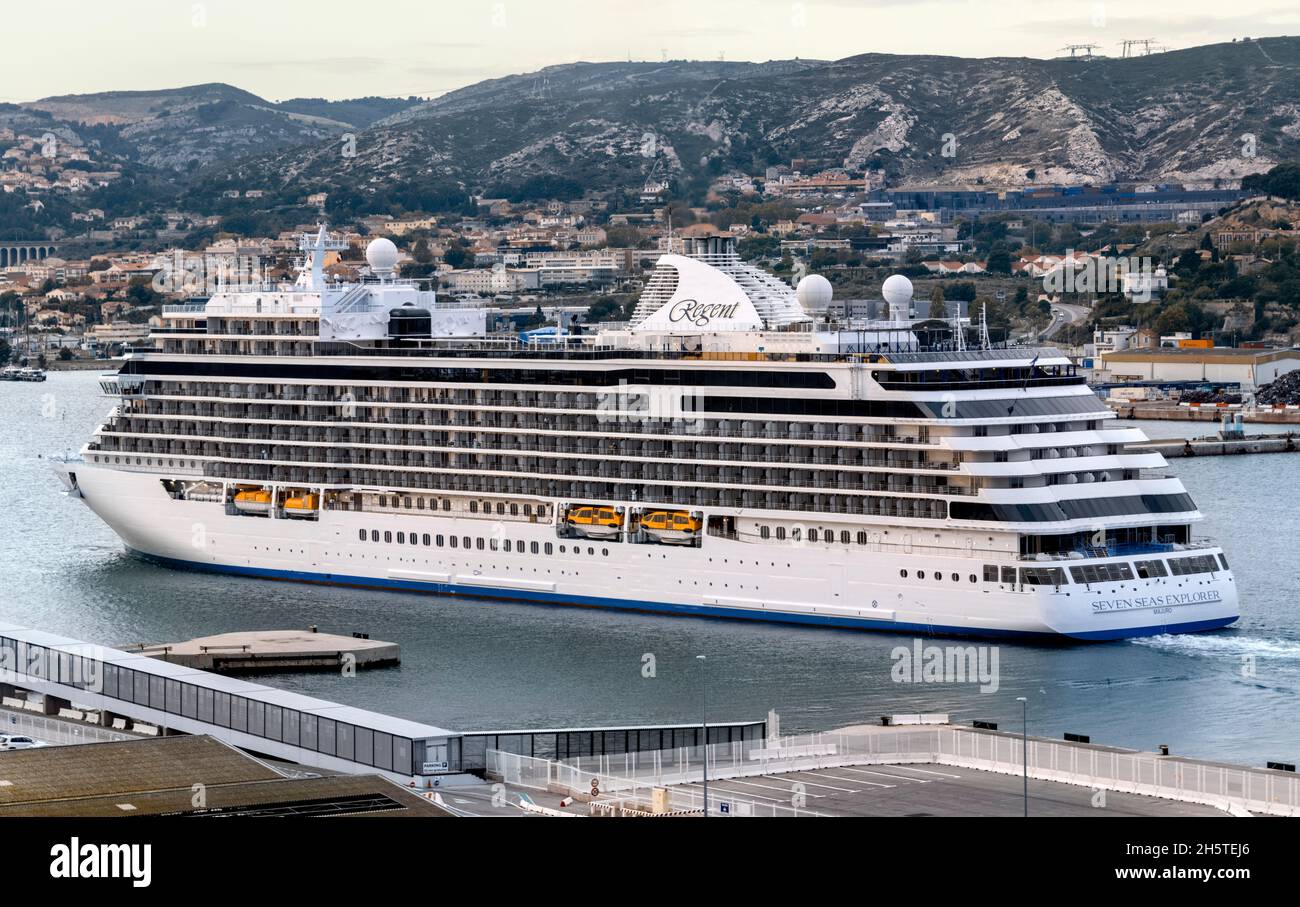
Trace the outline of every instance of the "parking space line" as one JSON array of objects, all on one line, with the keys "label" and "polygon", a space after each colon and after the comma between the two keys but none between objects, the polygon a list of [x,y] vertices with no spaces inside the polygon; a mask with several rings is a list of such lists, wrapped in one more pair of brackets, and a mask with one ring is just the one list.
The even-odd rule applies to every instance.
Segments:
[{"label": "parking space line", "polygon": [[913,771],[925,774],[933,775],[946,778],[957,779],[961,779],[961,775],[933,771],[916,768],[914,766],[903,764],[892,764],[888,766],[893,769]]},{"label": "parking space line", "polygon": [[[849,789],[821,783],[800,779],[786,779],[789,780],[796,780],[800,783],[809,786],[826,788],[832,790],[842,793],[858,793],[861,789]],[[828,777],[834,780],[849,781],[852,783],[861,783],[876,786],[889,786],[887,785],[878,785],[873,782],[859,782],[855,779],[836,778],[835,776],[828,776],[817,772],[805,771],[807,772],[789,773],[792,775],[796,774],[801,775],[811,775],[815,777]]]},{"label": "parking space line", "polygon": [[[787,794],[794,794],[795,792],[792,788],[778,787],[770,785],[759,784],[755,782],[738,779],[725,779],[725,783],[746,785],[764,789],[780,791]],[[822,797],[827,795],[813,794],[806,794],[806,796],[818,797]],[[780,779],[766,779],[769,780],[782,780]]]},{"label": "parking space line", "polygon": [[930,779],[915,778],[902,775],[896,775],[883,772],[867,770],[849,767],[841,767],[836,770],[851,772],[855,774],[865,774],[891,778],[898,780],[904,780],[913,783],[932,783]]}]

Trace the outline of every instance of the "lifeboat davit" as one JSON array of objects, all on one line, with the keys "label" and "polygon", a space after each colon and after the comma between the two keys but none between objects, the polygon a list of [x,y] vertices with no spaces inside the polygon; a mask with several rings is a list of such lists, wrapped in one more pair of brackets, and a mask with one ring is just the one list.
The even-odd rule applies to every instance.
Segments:
[{"label": "lifeboat davit", "polygon": [[661,543],[687,545],[692,544],[698,536],[702,527],[702,521],[687,511],[647,511],[640,520],[640,528],[650,537]]},{"label": "lifeboat davit", "polygon": [[566,518],[566,524],[570,530],[583,537],[600,540],[617,538],[623,528],[624,516],[613,507],[603,506],[583,506],[570,509]]},{"label": "lifeboat davit", "polygon": [[289,497],[285,500],[284,511],[286,516],[294,518],[305,518],[314,517],[318,508],[319,500],[318,495],[309,493]]},{"label": "lifeboat davit", "polygon": [[273,499],[270,491],[263,489],[253,489],[238,492],[234,499],[234,506],[242,512],[257,514],[267,514],[271,511],[273,504]]}]

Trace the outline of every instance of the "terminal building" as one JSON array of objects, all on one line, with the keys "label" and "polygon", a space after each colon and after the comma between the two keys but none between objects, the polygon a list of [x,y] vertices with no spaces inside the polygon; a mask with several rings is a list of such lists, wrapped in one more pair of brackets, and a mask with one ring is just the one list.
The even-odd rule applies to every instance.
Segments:
[{"label": "terminal building", "polygon": [[1170,382],[1192,381],[1231,384],[1238,384],[1247,392],[1267,384],[1300,367],[1300,349],[1260,350],[1216,347],[1205,349],[1126,349],[1100,353],[1100,366],[1093,375],[1097,381],[1109,383]]}]

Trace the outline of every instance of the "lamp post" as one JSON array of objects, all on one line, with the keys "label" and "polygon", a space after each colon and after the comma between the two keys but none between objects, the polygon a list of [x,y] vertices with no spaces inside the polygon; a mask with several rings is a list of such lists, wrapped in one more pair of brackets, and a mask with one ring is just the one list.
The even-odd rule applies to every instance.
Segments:
[{"label": "lamp post", "polygon": [[697,659],[701,665],[702,691],[703,706],[702,715],[703,739],[704,744],[703,751],[703,796],[704,816],[708,817],[708,778],[707,774],[708,762],[707,701],[707,685],[706,656],[698,654]]},{"label": "lamp post", "polygon": [[1027,697],[1017,697],[1017,701],[1022,702],[1022,757],[1023,779],[1023,816],[1028,818],[1027,770]]}]

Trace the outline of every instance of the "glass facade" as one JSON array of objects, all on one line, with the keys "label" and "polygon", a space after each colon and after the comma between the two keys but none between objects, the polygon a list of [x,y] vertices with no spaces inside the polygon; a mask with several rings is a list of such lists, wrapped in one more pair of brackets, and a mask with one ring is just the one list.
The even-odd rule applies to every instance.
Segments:
[{"label": "glass facade", "polygon": [[[423,767],[415,762],[417,754],[423,756],[426,741],[400,737],[374,729],[323,718],[313,714],[150,673],[0,636],[0,654],[5,665],[11,665],[16,673],[96,692],[106,697],[213,724],[247,734],[333,756],[381,770],[405,774],[419,773]],[[447,745],[436,747],[446,762]]]}]

